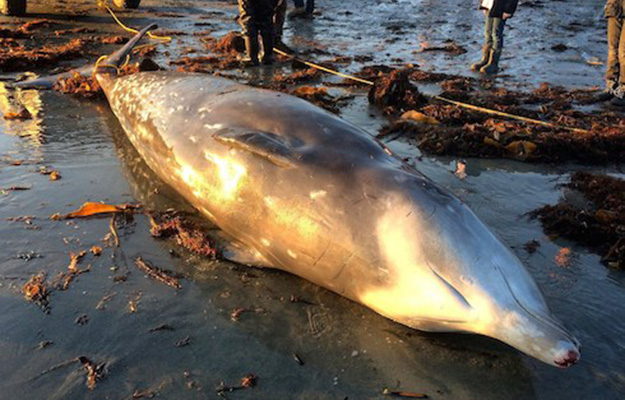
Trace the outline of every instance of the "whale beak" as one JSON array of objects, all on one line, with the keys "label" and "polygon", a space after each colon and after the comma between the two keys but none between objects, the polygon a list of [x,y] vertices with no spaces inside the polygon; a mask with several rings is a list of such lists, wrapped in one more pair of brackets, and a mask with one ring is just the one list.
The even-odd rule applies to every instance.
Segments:
[{"label": "whale beak", "polygon": [[551,317],[539,312],[531,313],[524,309],[510,312],[498,323],[493,336],[526,354],[550,365],[560,368],[567,368],[579,362],[581,345],[578,340],[556,321]]},{"label": "whale beak", "polygon": [[562,349],[558,352],[553,362],[554,365],[561,368],[567,368],[575,364],[579,361],[580,357],[580,348],[579,344],[575,344],[569,342],[564,344]]}]

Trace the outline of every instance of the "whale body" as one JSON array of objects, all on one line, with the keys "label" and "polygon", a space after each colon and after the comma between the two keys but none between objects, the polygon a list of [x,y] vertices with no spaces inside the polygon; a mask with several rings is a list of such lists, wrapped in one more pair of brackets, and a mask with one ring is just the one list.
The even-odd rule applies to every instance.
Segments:
[{"label": "whale body", "polygon": [[359,303],[394,321],[422,331],[475,333],[496,338],[529,355],[554,366],[567,367],[579,361],[580,343],[554,319],[538,286],[519,259],[477,218],[467,205],[410,166],[361,129],[305,101],[289,95],[239,84],[227,79],[201,74],[159,71],[119,77],[105,67],[95,74],[128,138],[151,169],[221,229],[236,240],[239,250],[231,258],[246,264],[276,268],[301,277]]}]

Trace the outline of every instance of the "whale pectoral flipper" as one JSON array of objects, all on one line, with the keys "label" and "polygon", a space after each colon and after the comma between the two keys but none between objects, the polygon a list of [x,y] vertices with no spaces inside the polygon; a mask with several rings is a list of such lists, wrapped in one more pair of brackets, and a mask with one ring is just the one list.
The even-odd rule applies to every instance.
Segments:
[{"label": "whale pectoral flipper", "polygon": [[224,129],[213,134],[213,138],[217,141],[227,145],[233,147],[247,151],[264,158],[277,165],[284,168],[295,167],[295,153],[290,145],[280,136],[272,133],[259,131],[255,132],[243,129]]},{"label": "whale pectoral flipper", "polygon": [[230,261],[243,265],[261,268],[273,268],[257,250],[250,248],[239,242],[235,241],[229,241],[221,245],[223,257]]}]

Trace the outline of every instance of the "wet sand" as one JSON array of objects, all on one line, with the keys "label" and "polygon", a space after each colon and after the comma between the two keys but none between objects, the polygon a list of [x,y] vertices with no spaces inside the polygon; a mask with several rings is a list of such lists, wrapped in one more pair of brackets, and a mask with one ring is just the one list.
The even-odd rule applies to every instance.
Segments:
[{"label": "wet sand", "polygon": [[[254,269],[195,256],[170,242],[152,239],[148,217],[140,214],[118,227],[120,248],[106,247],[102,240],[109,231],[109,218],[53,221],[48,216],[73,211],[86,201],[104,201],[111,204],[140,203],[147,209],[162,211],[172,208],[193,213],[189,205],[148,170],[127,139],[105,102],[79,99],[52,91],[10,91],[0,81],[0,112],[5,113],[22,103],[35,117],[25,121],[0,120],[0,188],[23,186],[30,190],[5,192],[0,198],[0,234],[5,244],[0,260],[0,398],[49,398],[53,399],[130,398],[136,390],[156,392],[160,398],[214,398],[220,381],[234,387],[249,372],[259,377],[256,387],[226,394],[233,399],[377,399],[384,387],[426,393],[433,399],[542,399],[623,398],[625,391],[624,273],[605,268],[597,254],[566,240],[551,241],[526,213],[547,204],[555,204],[563,193],[558,184],[566,182],[571,171],[585,170],[623,177],[622,166],[535,165],[506,160],[467,159],[467,179],[459,180],[453,174],[456,160],[451,157],[426,157],[408,143],[398,139],[387,144],[431,178],[461,197],[525,262],[543,290],[555,313],[583,343],[581,363],[567,370],[555,370],[488,338],[454,334],[425,334],[397,325],[354,303],[300,279],[277,271]],[[287,26],[286,42],[301,49],[316,47],[331,54],[313,56],[321,61],[341,55],[373,57],[366,64],[402,65],[411,61],[444,73],[465,74],[480,45],[481,17],[468,2],[394,1],[364,1],[366,7],[351,8],[342,2],[318,1],[321,14],[313,21],[297,21]],[[571,88],[601,85],[602,69],[585,61],[605,56],[600,4],[573,1],[542,3],[543,8],[522,7],[510,26],[504,74],[496,84],[527,88],[545,81]],[[193,32],[210,30],[216,38],[236,28],[233,2],[144,0],[139,11],[118,13],[132,27],[157,21],[162,29],[180,33],[169,46],[158,45],[154,60],[166,67],[189,47],[204,51]],[[56,23],[40,32],[52,43],[64,43],[75,37],[125,35],[92,1],[31,2],[35,15],[18,20],[24,22],[45,18]],[[20,289],[32,275],[44,271],[50,279],[68,268],[71,253],[96,246],[103,246],[102,256],[87,254],[78,267],[91,269],[75,278],[66,290],[51,293],[49,314],[25,299]],[[355,96],[339,109],[341,116],[375,134],[388,120],[367,102],[365,90],[330,88],[330,94]],[[180,291],[148,278],[132,264],[137,256],[182,275]],[[106,364],[109,373],[89,391],[84,369],[77,361],[41,375],[52,367],[81,356]],[[274,72],[291,73],[290,63],[276,68],[242,72],[237,69],[224,72],[241,81],[265,82]],[[417,52],[424,41],[438,46],[449,37],[469,51],[456,57],[443,52]],[[94,43],[84,57],[67,61],[80,66],[118,47]],[[53,31],[87,27],[97,32],[55,36]],[[39,172],[41,165],[59,171],[62,179],[54,181]],[[243,307],[259,311],[242,313],[236,322],[231,319],[232,310]],[[570,249],[567,265],[555,262],[562,249]],[[532,239],[541,244],[532,255],[523,246]],[[550,49],[560,42],[570,47],[562,54]],[[363,62],[346,64],[345,71],[359,71]],[[34,215],[30,223],[6,218]],[[15,19],[1,17],[0,24],[11,27]],[[2,78],[13,79],[19,72],[6,72]],[[306,301],[291,303],[291,295]],[[204,221],[207,232],[215,228]]]}]

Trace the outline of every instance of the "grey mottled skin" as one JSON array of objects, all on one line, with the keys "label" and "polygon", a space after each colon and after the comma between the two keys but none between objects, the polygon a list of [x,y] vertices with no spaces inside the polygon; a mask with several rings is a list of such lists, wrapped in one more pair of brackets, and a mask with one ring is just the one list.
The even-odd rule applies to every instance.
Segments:
[{"label": "grey mottled skin", "polygon": [[115,113],[131,141],[152,170],[210,219],[250,250],[244,262],[277,268],[294,274],[336,292],[402,324],[421,330],[471,332],[495,337],[544,362],[561,367],[570,366],[579,359],[579,343],[555,322],[535,282],[521,263],[462,202],[400,160],[362,130],[298,98],[271,91],[251,88],[225,79],[198,74],[166,72],[147,72],[119,78],[103,73],[97,75]]}]

